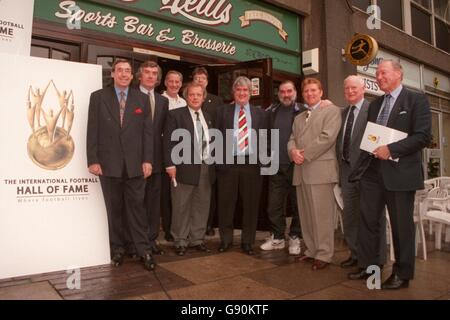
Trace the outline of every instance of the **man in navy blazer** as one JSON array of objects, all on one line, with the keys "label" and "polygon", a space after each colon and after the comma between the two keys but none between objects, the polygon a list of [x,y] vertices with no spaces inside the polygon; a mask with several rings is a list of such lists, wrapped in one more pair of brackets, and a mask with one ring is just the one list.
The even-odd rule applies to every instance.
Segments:
[{"label": "man in navy blazer", "polygon": [[125,248],[125,235],[124,220],[128,223],[133,243],[139,256],[144,260],[144,267],[149,270],[153,270],[155,266],[151,252],[150,244],[147,236],[148,228],[144,207],[145,179],[151,175],[153,158],[153,136],[149,102],[147,96],[129,86],[133,77],[131,64],[127,60],[117,59],[112,66],[112,77],[114,81],[114,85],[92,93],[90,98],[87,131],[87,159],[89,172],[99,177],[107,210],[111,256],[112,264],[117,267],[123,263]]},{"label": "man in navy blazer", "polygon": [[168,111],[168,99],[164,97],[155,91],[155,87],[159,85],[162,75],[162,71],[159,65],[153,61],[145,61],[139,68],[137,75],[140,85],[140,91],[146,94],[150,103],[151,115],[153,122],[153,136],[154,140],[153,167],[152,175],[147,179],[145,200],[147,215],[149,226],[149,239],[153,254],[164,254],[164,251],[158,246],[157,241],[159,234],[161,222],[161,199],[162,179],[165,174],[162,169],[163,148],[162,147],[163,131]]},{"label": "man in navy blazer", "polygon": [[[361,279],[369,277],[365,268],[377,264],[377,248],[379,244],[380,228],[380,217],[386,204],[388,210],[392,229],[395,259],[391,276],[382,285],[382,289],[396,289],[409,287],[409,280],[413,279],[415,258],[415,228],[413,217],[415,191],[424,187],[424,180],[422,164],[422,149],[428,145],[431,139],[431,111],[425,94],[412,91],[402,86],[403,70],[399,62],[392,60],[384,60],[379,64],[376,74],[377,82],[385,94],[372,102],[369,108],[368,121],[402,131],[408,134],[407,138],[377,148],[370,154],[364,151],[358,160],[358,164],[349,179],[355,180],[360,177],[361,199],[361,218],[358,233],[360,250],[358,260],[359,271],[349,274],[350,279]],[[390,159],[399,159],[397,162]]]},{"label": "man in navy blazer", "polygon": [[[225,252],[231,247],[233,239],[234,217],[239,195],[242,201],[242,225],[241,250],[250,256],[254,254],[253,246],[255,241],[260,199],[262,184],[260,153],[258,147],[258,134],[263,133],[262,129],[267,129],[266,113],[260,108],[250,104],[251,82],[247,77],[241,76],[234,81],[233,88],[234,103],[221,107],[217,113],[217,128],[221,131],[224,141],[224,164],[217,164],[218,206],[219,228],[221,243],[218,252]],[[233,133],[233,141],[229,145],[225,143],[228,130]],[[251,135],[252,128],[256,132],[256,136]],[[233,160],[233,163],[226,163],[228,159]],[[256,163],[252,163],[252,159],[256,159]]]}]

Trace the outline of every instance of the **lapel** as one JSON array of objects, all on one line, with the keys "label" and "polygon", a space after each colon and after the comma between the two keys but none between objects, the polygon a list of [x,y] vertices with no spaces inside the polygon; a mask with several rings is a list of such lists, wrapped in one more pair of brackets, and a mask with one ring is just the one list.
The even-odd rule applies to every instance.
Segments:
[{"label": "lapel", "polygon": [[120,128],[120,108],[119,101],[116,94],[114,86],[110,86],[109,89],[107,96],[108,96],[108,101],[105,101],[106,103],[107,108],[110,113],[112,117],[117,123]]},{"label": "lapel", "polygon": [[341,114],[342,116],[342,125],[338,136],[337,143],[339,150],[339,154],[341,154],[342,156],[343,150],[343,138],[344,140],[343,134],[344,136],[345,123],[347,116],[348,113],[350,109],[350,106],[345,106]]},{"label": "lapel", "polygon": [[392,126],[396,119],[399,113],[403,108],[403,105],[407,91],[403,87],[398,97],[397,98],[395,103],[392,109],[388,120],[387,127],[392,127]]},{"label": "lapel", "polygon": [[356,142],[358,138],[359,135],[362,134],[365,129],[366,123],[367,125],[368,105],[369,104],[365,99],[358,114],[355,125],[352,132],[351,142],[352,144]]},{"label": "lapel", "polygon": [[255,129],[259,128],[259,120],[258,116],[256,112],[256,107],[253,107],[255,106],[249,104],[251,119],[252,128],[248,128],[250,133],[250,131],[253,127]]},{"label": "lapel", "polygon": [[133,116],[134,110],[135,112],[135,107],[137,107],[141,108],[141,106],[136,106],[134,100],[135,102],[135,96],[133,90],[129,88],[127,97],[124,116],[122,129],[125,130],[130,123]]},{"label": "lapel", "polygon": [[188,130],[192,138],[191,141],[192,146],[194,144],[195,136],[195,130],[193,120],[190,112],[189,107],[185,106],[183,110],[182,120],[184,125],[184,128]]},{"label": "lapel", "polygon": [[234,104],[230,104],[226,107],[225,108],[225,113],[226,111],[225,118],[226,124],[225,129],[233,129],[234,127],[234,116],[235,106]]},{"label": "lapel", "polygon": [[[157,123],[159,117],[160,117],[162,110],[162,98],[159,93],[154,92],[155,100],[155,106],[153,120],[153,124]],[[149,97],[150,112],[151,114],[151,110],[150,99]]]}]

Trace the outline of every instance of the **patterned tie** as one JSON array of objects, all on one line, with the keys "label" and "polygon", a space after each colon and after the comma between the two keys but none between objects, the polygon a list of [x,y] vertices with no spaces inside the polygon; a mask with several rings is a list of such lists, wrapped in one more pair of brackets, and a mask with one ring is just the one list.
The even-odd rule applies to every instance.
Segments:
[{"label": "patterned tie", "polygon": [[386,126],[389,118],[391,107],[391,100],[392,96],[390,94],[386,94],[384,100],[384,106],[380,113],[379,114],[376,122],[381,125]]},{"label": "patterned tie", "polygon": [[306,121],[307,123],[311,115],[312,111],[309,107],[306,114]]},{"label": "patterned tie", "polygon": [[238,137],[238,145],[239,149],[241,152],[245,152],[247,150],[248,146],[248,130],[246,117],[245,113],[244,108],[242,105],[240,108],[238,122],[239,120]]},{"label": "patterned tie", "polygon": [[345,130],[344,134],[343,145],[343,159],[348,162],[349,162],[350,158],[350,148],[352,131],[354,120],[354,111],[356,107],[352,105],[349,113]]},{"label": "patterned tie", "polygon": [[204,154],[206,147],[206,139],[201,121],[199,116],[199,112],[196,111],[195,113],[196,117],[196,121],[195,126],[196,128],[198,145],[201,145],[202,147],[201,158],[203,161]]},{"label": "patterned tie", "polygon": [[123,125],[123,121],[125,110],[126,101],[125,96],[125,92],[121,91],[120,90],[119,96],[120,94],[120,99],[119,103],[120,109],[120,122],[121,128]]},{"label": "patterned tie", "polygon": [[152,120],[154,119],[155,106],[155,102],[154,93],[153,93],[150,91],[148,91],[149,98],[151,110]]}]

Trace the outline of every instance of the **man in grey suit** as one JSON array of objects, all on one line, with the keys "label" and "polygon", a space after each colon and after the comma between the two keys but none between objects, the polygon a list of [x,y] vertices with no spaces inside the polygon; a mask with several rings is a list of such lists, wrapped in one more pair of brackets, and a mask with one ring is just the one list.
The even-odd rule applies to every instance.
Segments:
[{"label": "man in grey suit", "polygon": [[[342,126],[338,138],[336,146],[339,165],[339,176],[344,206],[343,211],[344,237],[351,253],[348,259],[341,263],[341,267],[346,268],[357,265],[358,257],[358,245],[357,241],[358,233],[358,227],[360,215],[360,197],[359,182],[349,182],[348,178],[355,165],[360,155],[360,146],[362,138],[367,122],[369,102],[364,99],[365,85],[364,81],[360,76],[354,75],[350,75],[344,81],[344,95],[349,105],[342,111]],[[381,228],[379,265],[384,265],[386,262],[386,237],[385,216],[382,216],[380,223]]]},{"label": "man in grey suit", "polygon": [[145,200],[147,215],[149,226],[149,238],[152,251],[153,254],[164,254],[164,251],[158,246],[157,241],[160,229],[161,213],[161,199],[162,177],[163,173],[162,166],[162,156],[163,152],[162,145],[162,136],[168,110],[168,99],[164,97],[155,91],[155,87],[159,85],[162,75],[162,71],[159,65],[153,61],[145,61],[139,68],[137,75],[140,85],[140,91],[147,95],[150,103],[151,111],[151,117],[153,121],[154,155],[153,168],[152,175],[147,179]]},{"label": "man in grey suit", "polygon": [[338,181],[338,166],[335,149],[336,140],[341,126],[341,116],[339,108],[333,105],[321,107],[323,91],[319,80],[312,78],[305,78],[302,83],[302,95],[309,110],[300,114],[294,120],[292,133],[288,143],[289,156],[295,164],[292,184],[296,186],[302,233],[307,250],[299,260],[313,261],[312,270],[324,269],[329,264],[334,253],[334,222],[335,202],[333,190],[334,186]]},{"label": "man in grey suit", "polygon": [[[210,159],[209,152],[209,130],[212,126],[212,120],[207,113],[202,112],[201,108],[207,92],[198,84],[189,83],[184,90],[184,96],[187,101],[187,106],[169,111],[164,133],[165,157],[166,170],[172,181],[171,191],[172,201],[172,217],[171,232],[174,238],[175,250],[179,256],[185,255],[188,246],[194,247],[198,251],[209,253],[211,251],[205,246],[204,239],[210,206],[211,186],[215,179],[214,165],[208,164]],[[172,153],[173,149],[180,144],[186,144],[188,142],[181,155],[177,152]],[[177,161],[172,157],[180,155],[181,161]],[[185,137],[188,132],[189,136]]]},{"label": "man in grey suit", "polygon": [[125,248],[125,235],[124,220],[128,223],[132,240],[138,254],[144,261],[144,267],[149,270],[153,270],[155,266],[151,252],[150,244],[147,236],[148,224],[145,216],[144,199],[146,178],[152,174],[153,150],[153,135],[149,101],[147,96],[129,86],[133,77],[131,64],[127,60],[117,59],[112,66],[112,77],[114,81],[114,86],[105,88],[92,93],[90,98],[87,129],[87,159],[89,172],[99,177],[101,184],[107,212],[112,266],[118,266],[123,263]]}]

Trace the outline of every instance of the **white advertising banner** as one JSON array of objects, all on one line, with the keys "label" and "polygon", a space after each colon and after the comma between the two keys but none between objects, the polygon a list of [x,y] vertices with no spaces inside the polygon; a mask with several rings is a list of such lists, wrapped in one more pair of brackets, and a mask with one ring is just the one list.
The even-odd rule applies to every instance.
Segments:
[{"label": "white advertising banner", "polygon": [[90,92],[102,88],[101,66],[38,58],[4,54],[0,52],[0,69],[5,76],[0,77],[0,144],[3,149],[0,156],[0,279],[4,278],[105,264],[110,262],[107,218],[100,185],[97,177],[88,173],[86,158],[86,132]]},{"label": "white advertising banner", "polygon": [[30,55],[32,31],[33,18],[34,0],[0,0],[0,52],[7,53],[24,55],[28,56]]}]

